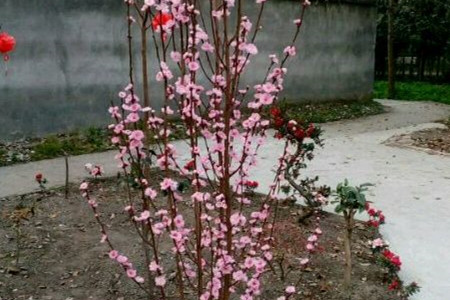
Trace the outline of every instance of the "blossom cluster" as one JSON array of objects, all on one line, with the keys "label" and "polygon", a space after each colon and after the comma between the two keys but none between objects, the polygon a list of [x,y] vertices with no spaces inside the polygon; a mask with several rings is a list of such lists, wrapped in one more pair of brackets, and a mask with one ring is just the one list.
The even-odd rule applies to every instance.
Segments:
[{"label": "blossom cluster", "polygon": [[138,283],[142,283],[144,282],[144,278],[140,276],[137,275],[137,272],[133,265],[126,256],[121,254],[116,250],[111,250],[109,253],[109,257],[113,260],[120,264],[126,271],[127,276],[132,279]]},{"label": "blossom cluster", "polygon": [[[323,232],[322,231],[320,227],[320,217],[316,217],[316,227],[315,229],[308,238],[307,241],[306,250],[312,253],[320,249],[319,244],[319,239]],[[302,264],[304,264],[308,262],[302,259]]]},{"label": "blossom cluster", "polygon": [[369,219],[367,223],[369,226],[374,227],[376,228],[385,223],[385,217],[382,211],[380,210],[378,210],[371,206],[369,202],[366,202],[365,209],[368,215],[369,215]]},{"label": "blossom cluster", "polygon": [[382,253],[383,257],[398,271],[399,271],[402,263],[401,262],[400,257],[388,249],[385,249]]},{"label": "blossom cluster", "polygon": [[98,165],[94,165],[90,163],[86,163],[85,165],[85,169],[89,174],[95,178],[102,176],[104,174],[104,170],[102,166]]}]

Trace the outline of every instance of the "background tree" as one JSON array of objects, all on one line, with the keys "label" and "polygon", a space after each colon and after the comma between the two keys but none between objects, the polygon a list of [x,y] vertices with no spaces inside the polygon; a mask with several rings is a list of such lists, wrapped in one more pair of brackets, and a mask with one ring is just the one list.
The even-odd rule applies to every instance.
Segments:
[{"label": "background tree", "polygon": [[[395,12],[395,17],[393,23],[395,40],[394,45],[394,55],[396,58],[401,56],[416,57],[416,63],[414,72],[419,80],[424,80],[425,76],[426,64],[430,62],[432,59],[444,57],[444,60],[448,61],[450,56],[450,2],[441,0],[392,0],[397,2]],[[386,66],[388,30],[388,5],[390,0],[378,0],[378,21],[376,51],[376,66],[378,74],[385,75]],[[446,82],[450,79],[449,71],[447,70],[443,77]]]}]

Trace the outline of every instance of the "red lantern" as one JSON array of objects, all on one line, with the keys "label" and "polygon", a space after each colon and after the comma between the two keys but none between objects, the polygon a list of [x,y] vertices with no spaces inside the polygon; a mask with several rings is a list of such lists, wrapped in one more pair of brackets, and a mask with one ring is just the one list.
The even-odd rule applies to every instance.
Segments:
[{"label": "red lantern", "polygon": [[4,60],[7,61],[9,60],[9,56],[8,53],[15,49],[16,41],[14,37],[5,32],[1,32],[0,35],[0,53],[2,53],[4,57]]},{"label": "red lantern", "polygon": [[7,76],[8,72],[7,62],[9,61],[9,57],[8,53],[15,49],[16,41],[14,37],[5,32],[0,32],[0,53],[3,54],[3,58],[5,63],[5,76]]}]

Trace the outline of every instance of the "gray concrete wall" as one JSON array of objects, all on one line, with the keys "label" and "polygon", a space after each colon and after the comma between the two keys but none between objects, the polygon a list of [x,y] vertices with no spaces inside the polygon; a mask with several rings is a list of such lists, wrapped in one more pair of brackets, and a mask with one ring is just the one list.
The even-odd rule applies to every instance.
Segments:
[{"label": "gray concrete wall", "polygon": [[[125,39],[126,29],[123,1],[84,0],[0,0],[0,21],[4,29],[17,38],[17,49],[11,56],[8,77],[0,76],[0,139],[12,139],[91,126],[105,125],[109,121],[106,109],[121,87],[127,84],[127,56]],[[306,15],[297,58],[290,63],[284,96],[291,101],[320,101],[340,99],[365,99],[371,96],[373,82],[376,9],[368,0],[356,0],[343,2],[334,1],[312,6]],[[254,59],[252,68],[246,73],[246,82],[251,83],[259,82],[266,70],[266,56],[283,48],[287,45],[294,29],[291,22],[299,8],[298,2],[271,0],[268,5],[263,25],[264,29],[257,40],[261,55]],[[158,93],[152,94],[154,101],[159,102]],[[252,1],[247,3],[250,12]]]}]

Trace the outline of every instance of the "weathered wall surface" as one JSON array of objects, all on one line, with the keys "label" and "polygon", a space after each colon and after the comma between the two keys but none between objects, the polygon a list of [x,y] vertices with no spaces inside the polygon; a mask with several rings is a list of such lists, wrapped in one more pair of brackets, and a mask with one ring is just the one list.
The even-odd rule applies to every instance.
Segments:
[{"label": "weathered wall surface", "polygon": [[[26,136],[65,131],[70,129],[107,124],[108,120],[106,109],[121,87],[127,84],[126,28],[123,1],[86,0],[2,0],[0,4],[0,22],[5,30],[17,38],[17,49],[11,56],[8,76],[0,75],[0,139],[14,139]],[[289,74],[283,96],[294,101],[319,101],[339,99],[364,99],[370,97],[373,83],[375,26],[376,11],[373,5],[357,4],[368,2],[368,0],[338,2],[334,1],[312,6],[306,16],[298,50],[299,56],[289,64]],[[294,29],[292,22],[298,11],[298,3],[286,1],[269,1],[264,21],[264,28],[257,42],[261,54],[254,59],[252,69],[246,73],[246,83],[259,82],[266,72],[268,54],[277,53],[287,45]],[[157,92],[152,94],[157,107],[160,100]],[[250,10],[253,1],[247,2]]]}]

